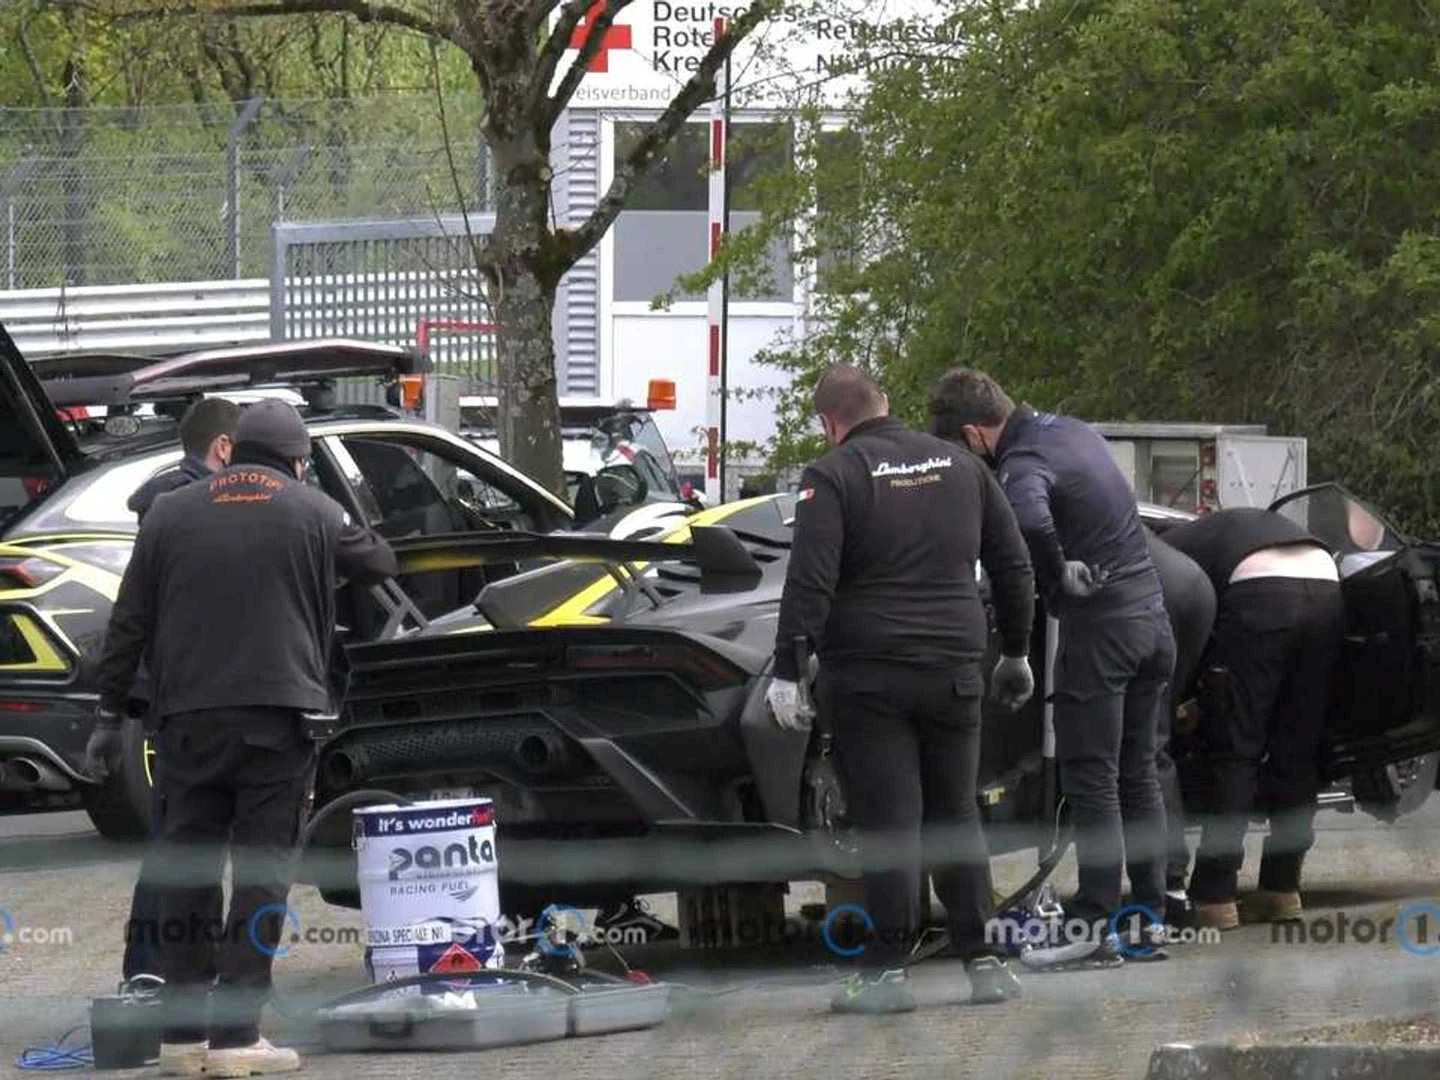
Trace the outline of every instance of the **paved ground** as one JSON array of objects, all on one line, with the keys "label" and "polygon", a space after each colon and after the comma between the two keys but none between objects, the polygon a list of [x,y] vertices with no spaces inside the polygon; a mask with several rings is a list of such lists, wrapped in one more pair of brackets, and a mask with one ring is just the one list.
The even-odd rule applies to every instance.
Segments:
[{"label": "paved ground", "polygon": [[[1216,943],[1174,950],[1170,960],[1111,971],[1029,976],[1022,1001],[990,1010],[965,1006],[968,987],[957,964],[935,960],[916,969],[920,1011],[899,1018],[833,1018],[825,1009],[834,971],[823,952],[793,952],[782,965],[752,954],[706,959],[671,948],[647,950],[642,963],[651,973],[681,985],[669,1023],[647,1032],[458,1056],[314,1055],[307,1072],[316,1077],[470,1076],[479,1071],[513,1078],[573,1075],[700,1078],[775,1075],[839,1077],[930,1076],[1141,1078],[1155,1045],[1344,1023],[1372,1016],[1401,1016],[1440,1008],[1440,956],[1414,956],[1394,943],[1274,944],[1269,928],[1246,927]],[[83,815],[0,817],[0,905],[31,940],[15,940],[0,956],[0,1067],[8,1069],[21,1048],[84,1021],[87,999],[113,990],[135,860],[94,838]],[[1408,904],[1440,897],[1440,801],[1392,826],[1358,815],[1323,814],[1320,841],[1309,868],[1309,913],[1381,920]],[[288,1009],[364,981],[356,947],[305,942],[277,962],[277,979]],[[301,888],[294,902],[306,927],[359,926],[355,914],[326,907],[311,889]],[[1018,881],[1033,864],[1033,855],[997,860],[999,882]],[[70,944],[37,944],[44,931],[64,929]],[[794,901],[816,898],[813,887],[800,886]],[[1440,943],[1439,911],[1427,932]],[[294,1030],[276,1016],[271,1033]],[[1058,880],[1073,885],[1073,870],[1066,865]]]}]

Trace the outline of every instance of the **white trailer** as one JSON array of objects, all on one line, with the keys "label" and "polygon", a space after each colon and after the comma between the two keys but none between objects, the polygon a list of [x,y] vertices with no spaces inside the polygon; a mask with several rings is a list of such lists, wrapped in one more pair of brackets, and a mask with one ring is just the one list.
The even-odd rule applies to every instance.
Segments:
[{"label": "white trailer", "polygon": [[1266,507],[1284,495],[1307,486],[1307,443],[1304,437],[1269,435],[1263,425],[1128,422],[1092,424],[1109,442],[1112,454],[1128,478],[1139,501],[1196,512],[1236,506]]}]

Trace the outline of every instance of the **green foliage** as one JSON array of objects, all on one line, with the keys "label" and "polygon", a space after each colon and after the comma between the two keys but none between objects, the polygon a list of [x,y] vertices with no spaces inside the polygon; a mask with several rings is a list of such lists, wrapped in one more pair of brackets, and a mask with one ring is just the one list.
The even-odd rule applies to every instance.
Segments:
[{"label": "green foliage", "polygon": [[[214,15],[164,15],[126,20],[100,6],[81,8],[23,0],[0,9],[0,161],[0,191],[14,223],[2,239],[14,261],[16,288],[265,275],[269,271],[271,219],[336,219],[430,214],[456,203],[452,156],[466,205],[483,203],[476,131],[481,104],[463,54],[393,27],[361,24],[333,14],[230,19]],[[238,257],[232,260],[227,245],[227,133],[252,96],[265,103],[237,140]],[[444,129],[437,86],[445,92]]]},{"label": "green foliage", "polygon": [[816,371],[838,358],[865,363],[882,375],[896,410],[916,420],[929,382],[951,364],[990,369],[1019,397],[1098,420],[1153,419],[1259,423],[1310,439],[1311,479],[1336,479],[1364,493],[1415,529],[1440,529],[1440,479],[1427,458],[1440,433],[1436,385],[1440,335],[1440,7],[1401,0],[1249,0],[1040,0],[1032,5],[988,4],[956,11],[951,27],[967,44],[959,58],[919,58],[878,73],[852,119],[859,159],[799,167],[759,229],[785,231],[819,195],[807,254],[865,253],[831,277],[839,294],[820,300],[823,330],[769,357],[794,375],[777,450],[782,463],[808,452],[806,397]]},{"label": "green foliage", "polygon": [[[262,18],[234,18],[218,13],[176,14],[123,18],[126,9],[116,5],[19,0],[0,6],[0,99],[9,109],[66,105],[67,64],[81,73],[82,105],[142,107],[204,100],[220,106],[254,96],[299,99],[350,97],[389,91],[434,89],[432,53],[425,39],[383,23],[363,24],[330,14],[287,15]],[[447,91],[473,91],[474,81],[465,58],[454,49],[439,50],[441,84]]]}]

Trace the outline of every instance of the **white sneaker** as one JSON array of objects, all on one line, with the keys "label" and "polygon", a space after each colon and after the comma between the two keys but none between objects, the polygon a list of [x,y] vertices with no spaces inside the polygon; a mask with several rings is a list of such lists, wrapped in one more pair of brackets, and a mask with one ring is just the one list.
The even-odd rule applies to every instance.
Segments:
[{"label": "white sneaker", "polygon": [[207,1045],[204,1041],[193,1043],[162,1043],[159,1050],[158,1067],[161,1076],[199,1077],[203,1074],[207,1056]]},{"label": "white sneaker", "polygon": [[277,1048],[264,1038],[260,1038],[255,1044],[249,1046],[207,1051],[204,1064],[205,1074],[210,1077],[243,1078],[255,1075],[267,1075],[297,1071],[300,1067],[300,1060],[296,1051],[286,1048]]}]

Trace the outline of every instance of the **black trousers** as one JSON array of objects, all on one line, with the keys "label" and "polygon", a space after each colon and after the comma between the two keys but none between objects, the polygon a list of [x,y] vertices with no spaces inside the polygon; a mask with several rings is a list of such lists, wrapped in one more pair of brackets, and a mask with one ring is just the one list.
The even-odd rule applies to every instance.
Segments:
[{"label": "black trousers", "polygon": [[[212,710],[166,717],[158,731],[164,825],[157,857],[164,861],[166,882],[162,890],[162,974],[165,979],[166,1042],[210,1042],[212,1049],[248,1045],[258,1038],[260,1013],[270,992],[272,962],[285,926],[290,875],[313,764],[313,746],[301,733],[298,714],[290,710],[252,709]],[[227,918],[219,928],[210,923],[214,891],[220,887],[227,850],[233,866],[233,889]],[[217,973],[213,988],[208,974]]]},{"label": "black trousers", "polygon": [[[131,911],[126,928],[125,948],[122,963],[122,978],[127,980],[141,973],[158,975],[161,970],[160,948],[162,917],[161,908],[164,880],[164,858],[158,842],[162,835],[163,798],[160,777],[161,761],[156,753],[151,759],[151,813],[149,842],[146,847],[132,897]],[[224,893],[218,883],[208,898],[207,925],[220,925],[223,915]],[[205,974],[207,981],[214,978],[213,964]],[[155,740],[155,732],[150,730],[150,738]]]},{"label": "black trousers", "polygon": [[1186,821],[1184,804],[1177,766],[1170,749],[1170,742],[1176,703],[1172,697],[1160,711],[1157,726],[1157,744],[1156,767],[1166,822],[1164,881],[1166,889],[1181,892],[1185,891],[1190,861],[1190,853],[1185,833]]},{"label": "black trousers", "polygon": [[874,926],[860,964],[875,970],[898,967],[906,958],[920,930],[921,888],[928,867],[948,917],[952,946],[966,959],[1000,950],[986,946],[985,924],[991,909],[991,877],[976,795],[984,682],[978,665],[936,670],[901,664],[869,663],[821,670],[818,703],[831,727],[850,820],[861,833],[865,908]]},{"label": "black trousers", "polygon": [[1184,891],[1189,873],[1190,853],[1185,834],[1186,817],[1178,771],[1170,746],[1176,708],[1192,694],[1194,680],[1209,639],[1214,615],[1213,594],[1207,594],[1208,602],[1195,611],[1188,611],[1178,620],[1172,616],[1171,626],[1176,648],[1176,654],[1169,696],[1159,713],[1157,728],[1157,773],[1166,815],[1166,838],[1165,882],[1167,890]]},{"label": "black trousers", "polygon": [[1204,825],[1189,892],[1201,903],[1235,900],[1245,833],[1263,781],[1271,827],[1264,848],[1259,877],[1259,888],[1281,892],[1298,892],[1304,856],[1313,845],[1321,745],[1332,674],[1344,636],[1344,608],[1338,583],[1288,578],[1263,578],[1240,582],[1226,589],[1220,601],[1207,667],[1228,669],[1232,691],[1226,707],[1202,718],[1201,738],[1212,773],[1213,802]]},{"label": "black trousers", "polygon": [[1174,635],[1159,595],[1121,605],[1064,612],[1055,666],[1054,723],[1061,785],[1074,825],[1080,885],[1067,915],[1096,924],[1111,917],[1120,906],[1123,871],[1128,870],[1133,900],[1163,918],[1166,817],[1155,765],[1159,712],[1168,706],[1169,684],[1175,657]]}]

